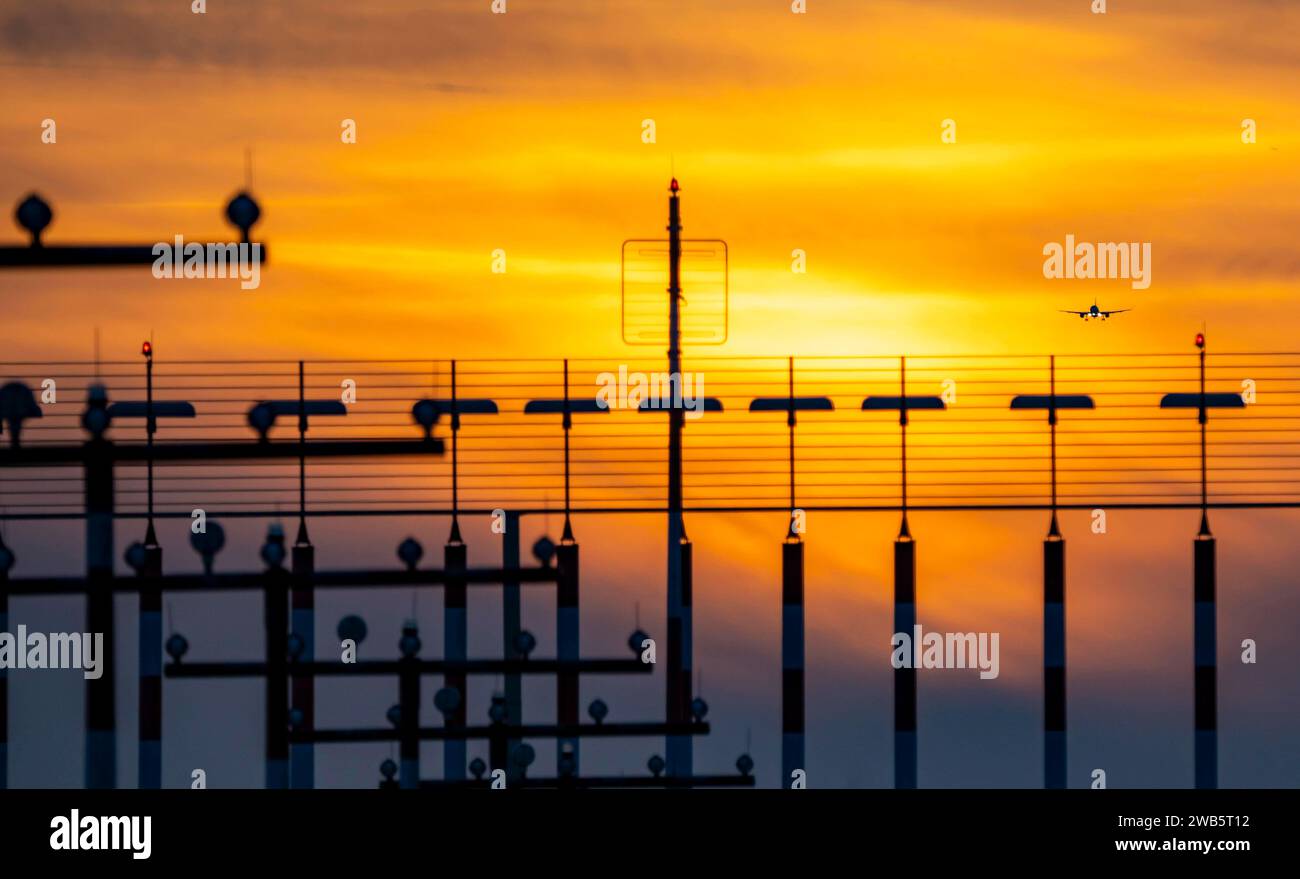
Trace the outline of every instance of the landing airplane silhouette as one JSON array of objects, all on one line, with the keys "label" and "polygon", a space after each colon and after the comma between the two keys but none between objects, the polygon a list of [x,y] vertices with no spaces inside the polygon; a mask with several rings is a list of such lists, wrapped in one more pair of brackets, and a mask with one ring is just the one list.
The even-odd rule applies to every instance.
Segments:
[{"label": "landing airplane silhouette", "polygon": [[1113,314],[1121,313],[1132,310],[1128,308],[1105,311],[1099,309],[1095,301],[1089,309],[1084,311],[1064,310],[1059,310],[1063,313],[1067,313],[1080,316],[1083,320],[1094,319],[1104,320]]}]

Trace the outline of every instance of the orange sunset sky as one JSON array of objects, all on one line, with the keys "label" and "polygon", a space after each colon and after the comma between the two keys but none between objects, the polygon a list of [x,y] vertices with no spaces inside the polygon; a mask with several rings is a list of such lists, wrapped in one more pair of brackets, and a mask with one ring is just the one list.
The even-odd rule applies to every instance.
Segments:
[{"label": "orange sunset sky", "polygon": [[[499,16],[484,2],[291,3],[215,2],[200,16],[180,2],[74,3],[10,4],[0,16],[2,175],[11,204],[36,189],[57,211],[48,242],[151,241],[230,235],[220,209],[242,183],[248,146],[271,262],[256,292],[226,281],[180,285],[134,270],[7,274],[9,355],[90,354],[94,325],[101,326],[105,356],[133,356],[140,334],[151,330],[163,356],[494,356],[618,353],[620,241],[662,234],[668,176],[682,179],[687,236],[726,238],[731,248],[732,334],[722,353],[930,353],[1000,351],[1180,350],[1205,320],[1220,351],[1285,347],[1297,312],[1292,291],[1300,266],[1291,248],[1300,178],[1295,41],[1300,9],[1277,2],[1112,2],[1106,15],[1091,14],[1087,0],[1016,2],[812,2],[801,16],[783,2],[514,2]],[[1042,247],[1070,233],[1082,241],[1151,241],[1154,283],[1143,291],[1121,281],[1044,280]],[[1135,307],[1125,320],[1089,326],[1056,311],[1088,306],[1096,296],[1104,307]],[[341,120],[356,120],[357,144],[340,143]],[[794,248],[807,252],[807,274],[789,271]],[[41,143],[41,121],[56,120],[57,144]],[[1256,121],[1258,143],[1241,142],[1242,119]],[[495,248],[507,252],[506,274],[490,273]],[[956,122],[956,144],[940,142],[943,119]],[[642,120],[656,121],[656,144],[642,143]]]},{"label": "orange sunset sky", "polygon": [[[730,340],[702,355],[1186,352],[1203,324],[1217,352],[1297,350],[1300,205],[1300,5],[1274,0],[1111,0],[1105,16],[1090,12],[1091,0],[807,0],[807,14],[792,14],[788,0],[509,0],[507,14],[491,14],[489,0],[350,2],[210,0],[201,16],[182,0],[0,2],[0,204],[39,191],[56,211],[46,243],[150,243],[174,238],[231,240],[223,205],[244,184],[246,148],[270,259],[256,291],[229,280],[155,280],[147,269],[5,272],[0,278],[0,360],[90,359],[96,328],[105,359],[132,360],[150,334],[160,358],[365,358],[659,357],[658,349],[625,347],[620,332],[620,243],[664,234],[669,177],[681,179],[685,235],[729,242]],[[1185,785],[1190,777],[1192,512],[1115,514],[1106,551],[1089,542],[1085,512],[1062,518],[1070,545],[1072,698],[1082,707],[1076,775],[1090,759],[1123,768],[1115,784]],[[923,620],[938,627],[1003,631],[1003,677],[993,686],[955,685],[950,710],[939,708],[922,680],[923,785],[1038,784],[1042,536],[1047,514],[965,517],[917,516]],[[895,516],[825,517],[809,529],[809,745],[818,779],[852,785],[886,784],[889,680],[884,662]],[[1224,783],[1300,785],[1293,744],[1299,718],[1294,627],[1295,515],[1275,511],[1221,515]],[[698,663],[707,668],[718,741],[700,743],[703,766],[728,767],[750,727],[763,774],[779,765],[779,514],[695,517]],[[620,649],[633,600],[662,615],[662,521],[578,519],[594,617],[617,621],[615,636],[587,641]],[[1150,242],[1153,282],[1044,279],[1043,246],[1069,235],[1086,242]],[[1268,639],[1272,667],[1257,678],[1227,663],[1237,639]],[[1133,310],[1101,324],[1059,313],[1099,305]],[[471,559],[490,564],[496,544],[474,523]],[[390,530],[370,522],[376,556],[392,564]],[[11,524],[9,544],[46,540],[32,524]],[[353,563],[355,544],[321,551],[326,564]],[[876,762],[854,762],[864,722]],[[357,143],[341,143],[341,122],[355,120]],[[57,143],[42,143],[42,120],[56,121]],[[806,252],[807,273],[791,272],[792,250]],[[172,521],[161,536],[180,545],[185,533]],[[491,272],[495,249],[506,251],[506,273]],[[941,142],[944,120],[955,122],[956,143]],[[1257,143],[1242,142],[1245,119],[1254,120]],[[645,119],[654,120],[656,142],[642,142]],[[25,240],[9,223],[3,244]]]}]

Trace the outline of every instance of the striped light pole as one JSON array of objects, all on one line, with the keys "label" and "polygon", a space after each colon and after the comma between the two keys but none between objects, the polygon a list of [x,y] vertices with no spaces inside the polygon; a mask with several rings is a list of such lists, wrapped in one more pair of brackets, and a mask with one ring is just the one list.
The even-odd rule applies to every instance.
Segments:
[{"label": "striped light pole", "polygon": [[[299,503],[299,522],[291,557],[291,574],[293,582],[291,594],[291,630],[300,661],[314,662],[314,593],[312,581],[314,569],[314,549],[308,533],[306,519],[306,481],[305,476],[307,417],[304,361],[298,362]],[[314,678],[295,674],[291,681],[291,716],[295,729],[310,730],[314,728]],[[309,742],[295,742],[290,745],[290,786],[296,789],[310,789],[314,787],[314,745]]]},{"label": "striped light pole", "polygon": [[109,421],[142,417],[145,421],[147,525],[143,543],[134,543],[127,549],[126,560],[142,579],[139,592],[138,619],[138,785],[140,789],[159,789],[162,781],[161,733],[162,723],[162,549],[157,540],[154,521],[154,436],[159,418],[194,418],[196,413],[192,404],[181,401],[155,402],[153,391],[153,349],[150,341],[144,341],[141,348],[146,368],[146,398],[144,402],[126,401],[109,405],[106,411]]},{"label": "striped light pole", "polygon": [[162,571],[162,548],[156,543],[151,522],[143,549],[144,563],[140,572],[143,578],[139,596],[139,685],[138,702],[139,722],[138,745],[138,784],[140,789],[159,789],[162,785],[162,651],[163,640],[161,575]]},{"label": "striped light pole", "polygon": [[418,657],[421,646],[417,621],[411,618],[403,625],[399,645],[401,655],[399,676],[399,711],[400,787],[404,789],[416,789],[419,785],[419,774],[420,679]]},{"label": "striped light pole", "polygon": [[1195,338],[1199,365],[1199,393],[1176,393],[1164,395],[1160,408],[1197,408],[1200,430],[1201,484],[1201,522],[1194,544],[1194,686],[1195,788],[1213,789],[1218,787],[1217,732],[1216,558],[1216,542],[1210,530],[1208,519],[1207,438],[1209,408],[1244,408],[1245,403],[1240,393],[1207,393],[1205,372],[1206,354],[1204,333],[1198,333]]},{"label": "striped light pole", "polygon": [[[520,585],[518,581],[507,579],[502,583],[503,607],[503,657],[513,660],[522,658],[518,641],[522,628],[522,619]],[[514,511],[506,511],[502,541],[502,564],[505,569],[517,568],[520,563],[520,514]],[[506,724],[513,726],[522,725],[522,680],[517,671],[504,675],[504,694],[506,709]],[[518,739],[509,739],[506,748],[511,749],[520,743]],[[508,781],[511,772],[508,768]]]},{"label": "striped light pole", "polygon": [[142,584],[139,598],[138,648],[139,652],[138,735],[138,786],[142,789],[160,789],[162,780],[161,757],[162,693],[162,592],[159,579],[162,573],[162,549],[157,540],[154,524],[153,436],[157,427],[153,398],[153,355],[151,341],[145,341],[141,346],[146,365],[146,444],[150,454],[147,460],[147,528],[143,548]]},{"label": "striped light pole", "polygon": [[[114,475],[112,444],[103,436],[109,424],[106,389],[97,383],[88,389],[87,407],[81,420],[92,436],[85,445],[84,486],[86,515],[87,581],[86,620],[88,633],[103,634],[103,656],[116,655],[113,597]],[[85,786],[89,789],[110,789],[116,787],[116,723],[115,675],[110,672],[86,683],[86,721]]]},{"label": "striped light pole", "polygon": [[[449,577],[443,590],[444,610],[444,656],[450,661],[464,661],[467,657],[468,644],[467,623],[467,583],[463,580]],[[467,678],[463,671],[451,671],[444,675],[444,689],[458,694],[445,716],[446,725],[452,729],[466,726]],[[464,780],[466,771],[467,747],[464,739],[448,739],[444,744],[444,778],[451,780]],[[467,546],[459,540],[459,533],[453,518],[453,533],[444,548],[444,567],[450,574],[467,568]]]},{"label": "striped light pole", "polygon": [[1208,524],[1207,438],[1208,418],[1205,388],[1205,341],[1203,333],[1197,335],[1200,401],[1198,419],[1200,427],[1202,515],[1199,531],[1194,543],[1194,714],[1195,736],[1195,786],[1199,789],[1214,789],[1218,787],[1217,734],[1216,543]]},{"label": "striped light pole", "polygon": [[[554,548],[559,578],[557,588],[557,657],[577,661],[579,653],[579,553],[571,523],[571,484],[570,439],[574,414],[608,413],[609,409],[594,396],[572,399],[569,392],[569,366],[567,358],[563,364],[563,397],[558,399],[536,399],[525,402],[524,414],[560,414],[563,431],[563,465],[565,522],[559,546]],[[579,715],[579,680],[576,673],[562,672],[557,674],[557,721],[560,725],[577,724]],[[559,776],[577,775],[579,763],[578,737],[561,737],[557,749],[557,767]]]},{"label": "striped light pole", "polygon": [[1011,402],[1010,409],[1046,409],[1050,431],[1051,515],[1048,534],[1043,543],[1044,582],[1043,640],[1044,682],[1044,786],[1048,789],[1062,789],[1067,786],[1066,687],[1065,560],[1065,542],[1060,532],[1057,515],[1057,433],[1058,411],[1062,409],[1094,409],[1093,399],[1086,395],[1057,395],[1055,379],[1055,355],[1049,358],[1049,395],[1017,395]]},{"label": "striped light pole", "polygon": [[[563,391],[564,467],[564,522],[560,544],[556,549],[556,562],[559,575],[556,596],[556,620],[557,658],[562,661],[577,662],[580,653],[579,600],[579,548],[572,531],[571,512],[570,436],[572,421],[569,405],[569,366],[566,358],[564,365]],[[580,680],[576,673],[563,672],[556,675],[557,697],[557,724],[562,725],[579,723]],[[578,775],[579,757],[579,739],[575,736],[557,741],[557,777],[569,777]]]},{"label": "striped light pole", "polygon": [[[916,622],[915,585],[916,547],[908,526],[907,441],[908,412],[914,410],[947,409],[940,396],[906,396],[906,357],[900,359],[900,396],[869,396],[862,403],[863,410],[896,410],[899,414],[900,436],[900,476],[901,520],[899,533],[894,544],[894,632],[913,637]],[[894,765],[895,789],[914,789],[917,785],[917,707],[916,660],[920,655],[920,645],[913,643],[913,660],[909,667],[894,668]]]},{"label": "striped light pole", "polygon": [[[12,448],[19,449],[22,423],[26,419],[43,417],[43,413],[29,387],[19,382],[11,382],[0,389],[0,430],[7,423],[10,429],[10,441]],[[0,790],[7,789],[7,759],[8,737],[7,702],[7,669],[0,665]],[[8,631],[8,587],[9,573],[15,562],[15,555],[4,543],[2,529],[0,529],[0,632]]]},{"label": "striped light pole", "polygon": [[[308,452],[306,435],[311,417],[337,417],[347,415],[347,406],[339,400],[306,400],[305,395],[305,363],[298,361],[298,393],[296,399],[260,402],[249,411],[248,420],[265,442],[276,419],[281,415],[297,417],[298,437],[296,447],[298,463],[299,498],[299,522],[290,558],[291,643],[295,652],[295,665],[290,671],[292,707],[289,716],[296,730],[311,730],[314,725],[314,683],[311,677],[294,673],[300,665],[314,660],[314,547],[310,540],[306,520],[306,460]],[[314,751],[312,743],[295,741],[290,746],[290,785],[298,790],[314,788]]]},{"label": "striped light pole", "polygon": [[[412,416],[431,438],[434,424],[445,414],[450,415],[452,511],[449,535],[444,548],[444,566],[449,571],[465,570],[468,564],[467,547],[463,540],[459,526],[459,461],[458,450],[461,416],[467,414],[498,414],[496,402],[489,399],[461,399],[458,393],[457,362],[453,359],[450,363],[450,399],[422,399],[412,407]],[[460,579],[449,579],[443,591],[444,653],[448,660],[465,660],[468,651],[467,584]],[[440,699],[446,724],[453,727],[464,727],[467,722],[467,677],[458,670],[445,675]],[[444,743],[444,778],[457,781],[465,779],[467,747],[464,739],[449,738]]]},{"label": "striped light pole", "polygon": [[[458,438],[460,423],[457,402],[457,366],[454,360],[450,364],[452,463],[452,517],[449,536],[444,548],[444,567],[449,571],[463,570],[468,566],[467,549],[460,532],[458,518]],[[448,581],[443,591],[444,613],[444,655],[450,661],[463,661],[468,655],[467,603],[468,591],[466,582],[457,579]],[[452,709],[444,715],[447,726],[460,729],[467,724],[467,676],[460,672],[452,672],[444,675],[444,689],[457,692]],[[444,744],[444,779],[461,780],[466,777],[467,744],[464,739],[449,739]]]},{"label": "striped light pole", "polygon": [[[565,534],[569,536],[556,549],[556,563],[559,576],[557,587],[557,658],[562,662],[576,663],[579,659],[579,546],[573,539],[566,517]],[[576,671],[562,671],[556,675],[557,697],[557,725],[578,725],[580,699],[579,676]],[[557,775],[562,778],[578,776],[579,763],[579,738],[575,736],[558,740]]]},{"label": "striped light pole", "polygon": [[265,711],[266,789],[284,789],[289,787],[289,694],[288,677],[289,605],[289,574],[283,567],[286,555],[283,529],[278,523],[269,527],[267,540],[260,553],[267,567],[263,592],[266,666]]},{"label": "striped light pole", "polygon": [[788,360],[788,396],[756,398],[750,404],[750,412],[784,411],[787,417],[790,518],[782,547],[782,773],[780,787],[790,787],[796,770],[805,770],[805,670],[804,547],[801,528],[796,523],[795,432],[797,411],[833,411],[833,403],[828,397],[795,397],[794,392],[794,364],[792,356]]}]

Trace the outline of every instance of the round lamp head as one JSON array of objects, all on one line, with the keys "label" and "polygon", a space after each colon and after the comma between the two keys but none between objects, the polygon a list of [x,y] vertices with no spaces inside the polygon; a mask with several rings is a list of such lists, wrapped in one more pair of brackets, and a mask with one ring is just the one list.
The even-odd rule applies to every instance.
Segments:
[{"label": "round lamp head", "polygon": [[410,658],[417,655],[422,645],[421,641],[418,635],[418,626],[414,620],[407,620],[404,624],[398,646],[403,657]]},{"label": "round lamp head", "polygon": [[17,223],[31,235],[34,243],[39,244],[41,233],[51,223],[53,215],[50,206],[39,195],[32,193],[17,206],[14,217]]},{"label": "round lamp head", "polygon": [[265,403],[259,403],[250,409],[247,416],[248,423],[258,434],[261,439],[267,439],[268,434],[275,421],[275,416],[269,404]]},{"label": "round lamp head", "polygon": [[340,640],[350,640],[357,644],[364,641],[369,630],[363,618],[354,614],[342,618],[337,627],[337,634]]},{"label": "round lamp head", "polygon": [[521,769],[525,769],[531,765],[535,760],[536,753],[534,748],[527,743],[522,743],[515,747],[511,755],[511,759],[514,764]]},{"label": "round lamp head", "polygon": [[543,536],[537,540],[532,549],[534,557],[544,566],[548,566],[554,556],[556,549],[556,545],[549,537]]},{"label": "round lamp head", "polygon": [[226,215],[230,222],[239,229],[245,240],[249,239],[249,231],[260,217],[260,208],[256,201],[246,192],[240,192],[227,204]]},{"label": "round lamp head", "polygon": [[516,651],[526,658],[533,652],[537,645],[536,637],[529,630],[522,630],[514,637],[514,644]]},{"label": "round lamp head", "polygon": [[141,572],[145,564],[147,555],[146,550],[143,544],[139,542],[134,542],[128,546],[124,554],[124,558],[126,562],[137,574]]},{"label": "round lamp head", "polygon": [[173,633],[167,640],[165,644],[166,653],[179,663],[188,650],[188,641],[184,636],[178,633]]},{"label": "round lamp head", "polygon": [[224,547],[225,541],[224,529],[220,524],[213,521],[207,521],[203,532],[191,533],[190,542],[193,549],[204,558],[214,556]]},{"label": "round lamp head", "polygon": [[404,563],[409,570],[414,570],[423,556],[423,549],[421,544],[412,537],[408,537],[400,543],[397,551],[398,559]]},{"label": "round lamp head", "polygon": [[434,704],[438,711],[445,715],[448,715],[457,710],[461,703],[461,696],[458,689],[451,687],[443,687],[438,690],[434,697]]}]

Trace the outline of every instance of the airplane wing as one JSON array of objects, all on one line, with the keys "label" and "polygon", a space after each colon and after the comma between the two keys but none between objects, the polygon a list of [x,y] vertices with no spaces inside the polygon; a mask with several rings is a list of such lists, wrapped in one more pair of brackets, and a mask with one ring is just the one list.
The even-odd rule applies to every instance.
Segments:
[{"label": "airplane wing", "polygon": [[1089,312],[1080,311],[1062,310],[1058,310],[1062,313],[1067,313],[1080,316],[1086,316]]},{"label": "airplane wing", "polygon": [[1113,314],[1123,313],[1132,310],[1127,308],[1125,309],[1121,309],[1110,311],[1104,311],[1100,313],[1108,317]]}]

